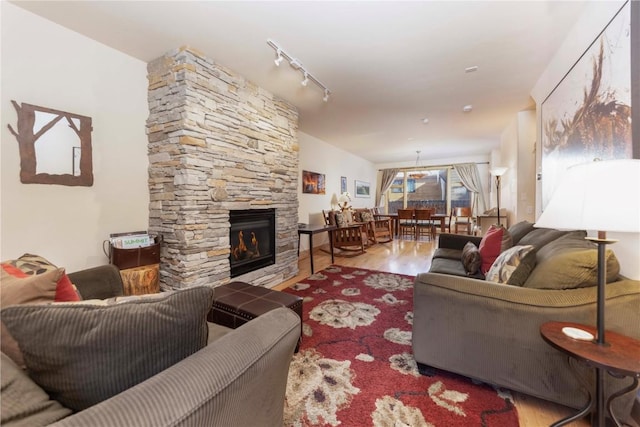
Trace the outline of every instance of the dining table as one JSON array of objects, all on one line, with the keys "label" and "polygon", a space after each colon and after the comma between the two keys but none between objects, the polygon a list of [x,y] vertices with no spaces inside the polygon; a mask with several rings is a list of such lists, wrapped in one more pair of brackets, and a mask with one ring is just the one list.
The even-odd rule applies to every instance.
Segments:
[{"label": "dining table", "polygon": [[[378,218],[390,218],[392,222],[392,226],[394,230],[394,234],[397,235],[399,234],[399,228],[398,213],[388,213],[386,214],[376,214],[373,216],[377,219]],[[432,214],[431,217],[434,221],[440,221],[440,230],[443,234],[446,230],[446,220],[449,216],[446,214]]]}]

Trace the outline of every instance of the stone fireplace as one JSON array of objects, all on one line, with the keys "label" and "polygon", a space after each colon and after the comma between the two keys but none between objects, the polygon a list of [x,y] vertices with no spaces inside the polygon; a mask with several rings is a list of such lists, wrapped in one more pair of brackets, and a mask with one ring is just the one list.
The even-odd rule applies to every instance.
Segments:
[{"label": "stone fireplace", "polygon": [[[235,279],[262,286],[271,287],[297,274],[297,224],[298,214],[297,177],[298,173],[297,112],[293,106],[248,81],[234,72],[215,63],[194,49],[183,47],[170,52],[148,64],[149,93],[148,98],[150,114],[147,123],[149,158],[149,180],[150,202],[149,232],[162,235],[160,279],[162,289],[174,289],[197,285],[219,285],[229,282],[231,277],[232,237],[230,212],[273,211],[273,260],[252,271],[236,273]],[[245,236],[245,246],[250,246],[251,240]]]}]

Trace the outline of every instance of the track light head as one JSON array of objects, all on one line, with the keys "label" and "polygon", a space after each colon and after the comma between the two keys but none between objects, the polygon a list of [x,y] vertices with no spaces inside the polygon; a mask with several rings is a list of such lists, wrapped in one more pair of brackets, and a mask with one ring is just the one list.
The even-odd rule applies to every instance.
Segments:
[{"label": "track light head", "polygon": [[325,89],[323,100],[324,102],[328,102],[329,98],[329,90],[327,89]]},{"label": "track light head", "polygon": [[282,55],[282,51],[279,49],[277,49],[277,57],[274,61],[274,62],[276,66],[280,66],[280,65],[284,59]]},{"label": "track light head", "polygon": [[304,75],[304,79],[301,83],[301,85],[305,87],[307,86],[309,81],[308,76],[308,75],[305,71]]}]

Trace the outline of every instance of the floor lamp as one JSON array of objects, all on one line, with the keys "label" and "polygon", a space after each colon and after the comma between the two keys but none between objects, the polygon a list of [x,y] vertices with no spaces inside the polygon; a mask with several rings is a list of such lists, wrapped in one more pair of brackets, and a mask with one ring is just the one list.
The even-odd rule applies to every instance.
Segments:
[{"label": "floor lamp", "polygon": [[[567,171],[535,225],[537,227],[576,230],[598,231],[598,237],[586,237],[598,245],[597,317],[597,335],[593,341],[593,345],[606,346],[605,331],[605,299],[606,267],[605,252],[606,245],[617,241],[607,238],[606,231],[640,233],[640,192],[637,187],[640,180],[640,160],[634,159],[596,161],[570,167]],[[603,386],[604,372],[600,369],[596,369],[596,398],[598,425],[604,425],[604,393]]]},{"label": "floor lamp", "polygon": [[490,174],[495,177],[496,186],[497,200],[497,221],[498,225],[501,225],[500,216],[500,198],[501,180],[501,176],[507,171],[507,167],[495,167],[490,170]]}]

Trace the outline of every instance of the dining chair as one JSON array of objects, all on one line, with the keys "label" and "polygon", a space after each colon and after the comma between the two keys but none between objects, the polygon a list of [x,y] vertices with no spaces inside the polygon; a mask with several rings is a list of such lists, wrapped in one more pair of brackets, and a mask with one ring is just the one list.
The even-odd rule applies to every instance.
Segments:
[{"label": "dining chair", "polygon": [[425,235],[431,239],[435,239],[436,229],[434,220],[430,217],[435,213],[435,208],[426,208],[424,209],[416,209],[414,214],[416,230],[416,240],[419,240],[420,236]]},{"label": "dining chair", "polygon": [[472,212],[470,207],[457,207],[454,211],[455,233],[459,233],[459,228],[466,228],[466,234],[471,234],[472,227],[473,223]]},{"label": "dining chair", "polygon": [[402,238],[405,234],[413,238],[415,237],[416,233],[416,225],[414,217],[415,209],[397,209],[398,218],[400,235]]}]

